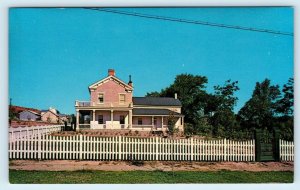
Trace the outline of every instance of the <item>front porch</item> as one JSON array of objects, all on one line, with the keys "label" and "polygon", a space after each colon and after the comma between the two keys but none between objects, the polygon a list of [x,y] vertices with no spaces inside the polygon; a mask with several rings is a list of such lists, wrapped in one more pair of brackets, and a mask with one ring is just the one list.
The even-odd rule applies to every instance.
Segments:
[{"label": "front porch", "polygon": [[[150,116],[146,116],[134,115],[132,119],[133,120],[132,129],[136,130],[157,131],[167,131],[168,129],[168,122],[169,116],[154,115]],[[175,128],[177,128],[182,131],[183,129],[183,117],[177,116],[179,117],[174,117],[175,121]]]},{"label": "front porch", "polygon": [[77,126],[76,130],[89,129],[129,129],[132,124],[131,120],[132,116],[132,110],[78,110],[76,114],[77,119],[76,120],[77,124],[75,125]]},{"label": "front porch", "polygon": [[[168,123],[169,115],[133,115],[131,109],[129,110],[78,110],[76,116],[77,117],[76,121],[77,125],[76,130],[97,129],[127,129],[135,131],[135,130],[140,131],[168,131]],[[179,128],[179,131],[183,131],[183,119],[184,119],[182,115],[174,116],[175,124],[175,128]]]}]

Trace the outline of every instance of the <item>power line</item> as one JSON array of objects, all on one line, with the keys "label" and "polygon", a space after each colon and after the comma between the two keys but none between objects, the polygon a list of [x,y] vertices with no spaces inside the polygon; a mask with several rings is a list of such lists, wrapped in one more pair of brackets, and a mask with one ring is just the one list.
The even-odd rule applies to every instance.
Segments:
[{"label": "power line", "polygon": [[278,31],[274,30],[266,29],[251,27],[247,27],[235,25],[231,25],[202,21],[184,19],[169,17],[154,15],[145,14],[132,12],[126,11],[122,11],[110,9],[98,8],[89,8],[87,7],[83,9],[87,9],[96,11],[107,12],[116,14],[120,14],[130,16],[140,17],[145,18],[162,20],[176,22],[187,23],[191,24],[204,25],[214,27],[226,28],[230,29],[243,30],[255,32],[259,32],[266,33],[281,35],[294,36],[294,34],[293,33]]}]

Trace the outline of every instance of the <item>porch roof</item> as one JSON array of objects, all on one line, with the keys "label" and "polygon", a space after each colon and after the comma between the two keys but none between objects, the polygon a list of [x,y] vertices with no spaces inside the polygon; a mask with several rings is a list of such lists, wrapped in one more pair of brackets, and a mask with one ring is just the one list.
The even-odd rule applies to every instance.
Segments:
[{"label": "porch roof", "polygon": [[133,108],[133,116],[138,116],[147,115],[151,116],[152,115],[158,115],[167,116],[171,115],[178,116],[183,116],[182,114],[166,109],[155,109],[139,108]]},{"label": "porch roof", "polygon": [[181,106],[181,102],[177,99],[168,97],[133,97],[133,105],[140,105],[157,106]]}]

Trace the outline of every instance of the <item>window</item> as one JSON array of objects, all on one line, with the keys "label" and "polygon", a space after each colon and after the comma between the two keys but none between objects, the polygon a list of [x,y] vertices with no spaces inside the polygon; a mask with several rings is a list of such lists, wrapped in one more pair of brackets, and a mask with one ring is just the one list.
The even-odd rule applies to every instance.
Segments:
[{"label": "window", "polygon": [[103,115],[98,115],[98,124],[103,124]]},{"label": "window", "polygon": [[124,115],[120,115],[120,124],[125,124],[125,116]]},{"label": "window", "polygon": [[154,125],[157,125],[157,119],[158,118],[154,117]]},{"label": "window", "polygon": [[125,94],[119,94],[119,103],[121,104],[125,104]]},{"label": "window", "polygon": [[142,118],[138,118],[138,125],[142,125],[143,123],[142,122]]},{"label": "window", "polygon": [[100,103],[104,103],[104,94],[102,93],[98,95],[99,104]]}]

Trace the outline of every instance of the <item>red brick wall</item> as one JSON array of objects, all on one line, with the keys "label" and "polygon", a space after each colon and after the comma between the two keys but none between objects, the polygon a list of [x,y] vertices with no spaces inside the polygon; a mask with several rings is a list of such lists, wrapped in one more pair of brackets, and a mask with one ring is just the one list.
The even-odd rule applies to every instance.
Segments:
[{"label": "red brick wall", "polygon": [[99,101],[98,100],[98,95],[99,93],[103,93],[104,95],[104,103],[106,104],[111,103],[115,103],[119,102],[119,93],[124,93],[125,95],[125,103],[128,104],[132,102],[132,93],[129,93],[125,91],[125,88],[124,88],[115,82],[113,81],[109,81],[102,84],[96,89],[97,90],[91,92],[91,102],[95,102],[95,106]]}]

